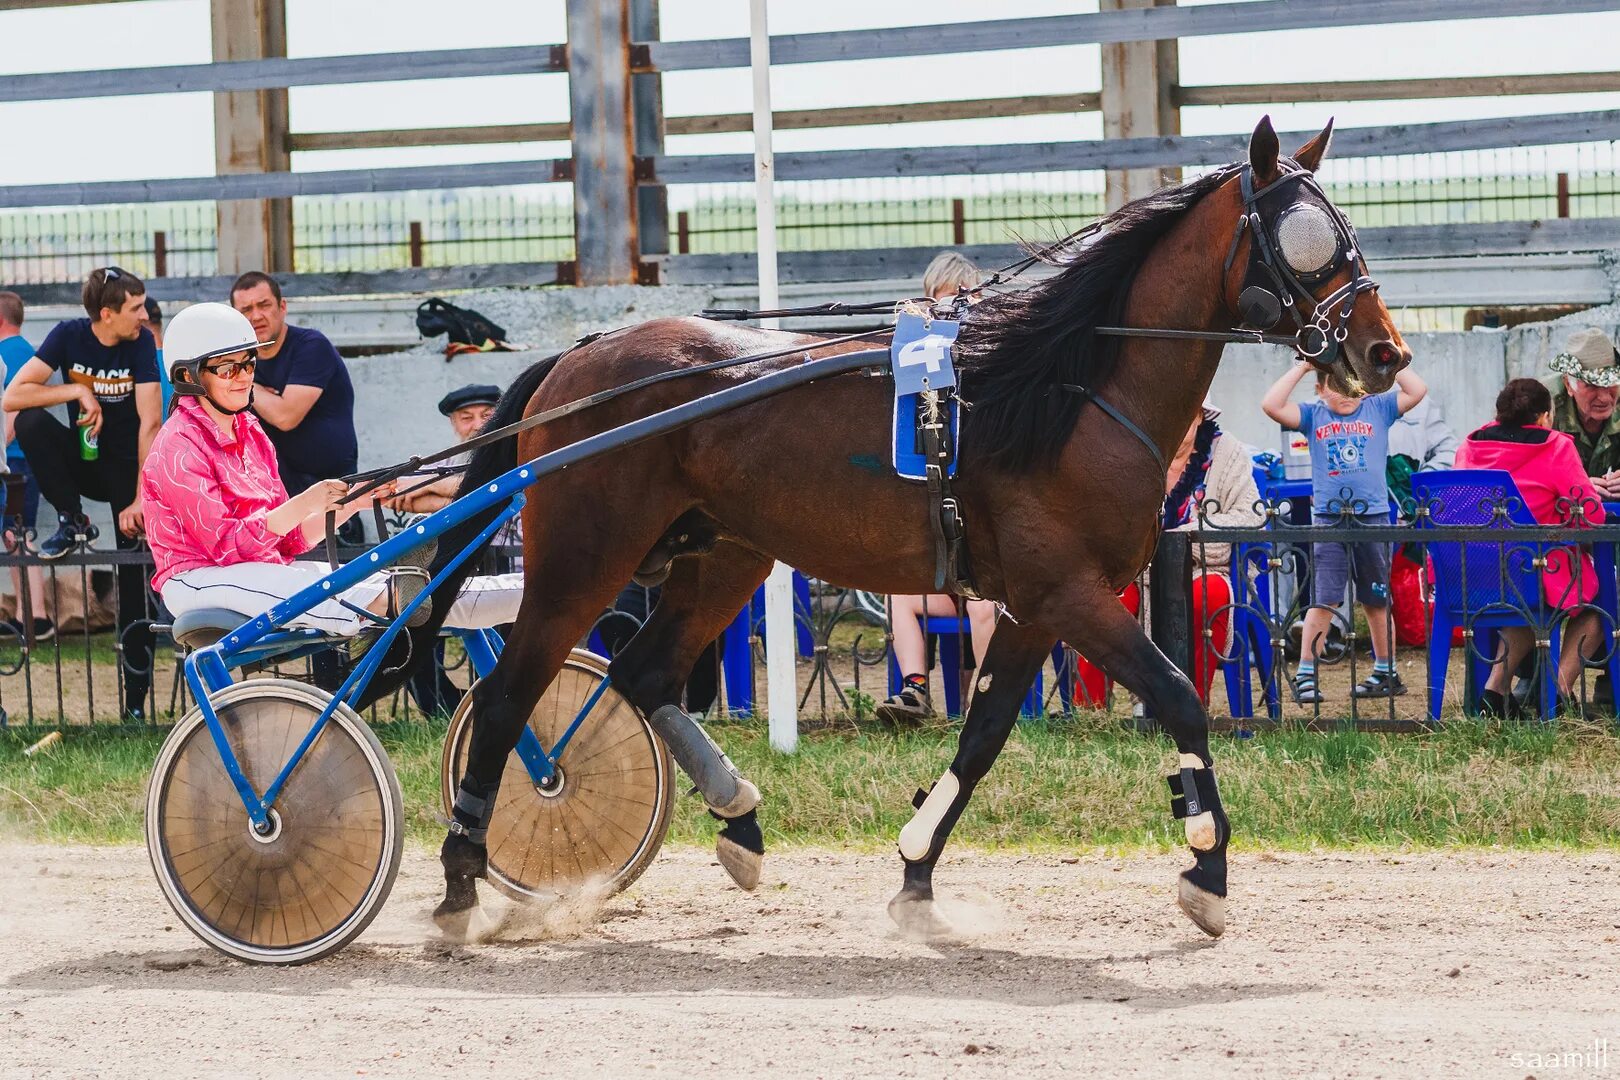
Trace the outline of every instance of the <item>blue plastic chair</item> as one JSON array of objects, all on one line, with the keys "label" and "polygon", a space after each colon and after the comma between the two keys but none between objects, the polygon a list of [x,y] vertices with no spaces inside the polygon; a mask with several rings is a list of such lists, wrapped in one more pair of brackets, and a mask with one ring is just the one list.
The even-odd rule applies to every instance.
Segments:
[{"label": "blue plastic chair", "polygon": [[[765,616],[764,589],[762,585],[748,604],[729,624],[722,637],[722,667],[728,711],[739,714],[751,714],[754,704],[754,686],[751,641],[755,628],[761,625]],[[815,646],[811,625],[812,606],[808,579],[796,569],[793,573],[794,601],[794,619],[799,656],[814,656]]]},{"label": "blue plastic chair", "polygon": [[[1477,688],[1483,687],[1491,666],[1487,657],[1494,655],[1498,628],[1534,625],[1520,611],[1531,612],[1536,623],[1546,626],[1553,615],[1545,601],[1541,576],[1533,557],[1566,545],[1514,545],[1505,556],[1501,543],[1426,542],[1432,566],[1435,596],[1428,648],[1429,718],[1439,721],[1454,630],[1462,625],[1485,631],[1479,649],[1465,646],[1470,695],[1477,700]],[[1501,470],[1455,470],[1413,474],[1413,492],[1420,505],[1428,506],[1428,518],[1434,525],[1461,526],[1496,524],[1506,527],[1537,525],[1524,504],[1511,474]],[[1556,708],[1556,681],[1551,670],[1542,673],[1540,697],[1543,718],[1551,718]],[[1555,669],[1561,645],[1558,625],[1554,622],[1549,637],[1551,664]],[[1492,512],[1499,507],[1508,513],[1505,521],[1495,519]],[[1610,661],[1612,680],[1620,657]]]}]

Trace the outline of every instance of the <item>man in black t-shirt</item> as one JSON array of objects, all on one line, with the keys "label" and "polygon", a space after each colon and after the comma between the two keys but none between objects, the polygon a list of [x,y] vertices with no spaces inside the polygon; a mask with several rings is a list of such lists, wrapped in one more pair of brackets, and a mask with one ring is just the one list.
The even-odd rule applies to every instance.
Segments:
[{"label": "man in black t-shirt", "polygon": [[[161,391],[153,335],[142,326],[146,300],[144,283],[126,270],[110,267],[91,272],[81,294],[88,318],[65,321],[53,328],[4,392],[3,410],[17,414],[13,431],[37,479],[41,494],[59,513],[58,529],[39,546],[45,559],[59,559],[95,535],[83,515],[83,499],[108,503],[116,518],[117,548],[137,548],[144,524],[138,482],[139,470],[161,425]],[[120,566],[118,626],[126,660],[125,715],[143,716],[151,663],[149,632],[125,633],[130,624],[147,616],[146,574],[141,566]],[[65,425],[49,410],[65,403],[70,423]],[[61,385],[47,385],[53,374],[61,374]]]},{"label": "man in black t-shirt", "polygon": [[248,318],[260,340],[273,343],[260,348],[255,378],[253,407],[276,449],[279,471],[290,496],[296,495],[320,480],[344,476],[357,470],[357,440],[354,422],[354,391],[345,365],[332,343],[317,330],[286,325],[286,305],[278,284],[263,272],[251,271],[240,276],[232,286],[230,303]]}]

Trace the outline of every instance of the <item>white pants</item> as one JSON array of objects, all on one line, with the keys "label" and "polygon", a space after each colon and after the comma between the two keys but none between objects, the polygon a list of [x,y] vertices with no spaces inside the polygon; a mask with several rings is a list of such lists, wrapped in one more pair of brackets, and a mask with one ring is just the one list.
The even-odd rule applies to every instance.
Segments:
[{"label": "white pants", "polygon": [[[318,562],[296,562],[287,565],[249,562],[223,567],[205,567],[183,572],[167,580],[161,591],[163,602],[174,617],[202,608],[224,608],[250,616],[264,612],[332,573],[330,565]],[[444,624],[451,628],[478,629],[499,626],[515,621],[523,590],[523,577],[520,573],[468,578],[450,611]],[[324,601],[286,624],[295,628],[311,628],[342,636],[353,636],[367,623],[361,616],[334,600]],[[385,573],[380,571],[340,594],[342,599],[364,610],[381,596],[385,587]]]}]

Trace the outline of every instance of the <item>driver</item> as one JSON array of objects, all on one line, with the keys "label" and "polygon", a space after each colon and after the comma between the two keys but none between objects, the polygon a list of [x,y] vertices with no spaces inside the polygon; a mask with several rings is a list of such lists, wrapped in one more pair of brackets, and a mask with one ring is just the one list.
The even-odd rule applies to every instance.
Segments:
[{"label": "driver", "polygon": [[[394,491],[391,484],[345,506],[339,502],[351,489],[339,479],[322,480],[290,499],[280,478],[273,446],[250,409],[259,341],[246,317],[224,303],[200,303],[187,308],[172,319],[164,345],[175,393],[170,412],[140,474],[147,534],[156,567],[152,584],[174,616],[205,607],[259,613],[317,582],[334,569],[324,562],[294,561],[324,535],[326,513],[333,512],[339,524]],[[335,598],[319,604],[286,624],[349,637],[373,622],[338,601],[390,618],[425,588],[428,574],[420,566],[403,566],[375,574]],[[491,627],[514,621],[522,592],[521,574],[469,579],[451,610],[446,625],[464,628]],[[412,624],[427,620],[428,604],[413,612]]]}]

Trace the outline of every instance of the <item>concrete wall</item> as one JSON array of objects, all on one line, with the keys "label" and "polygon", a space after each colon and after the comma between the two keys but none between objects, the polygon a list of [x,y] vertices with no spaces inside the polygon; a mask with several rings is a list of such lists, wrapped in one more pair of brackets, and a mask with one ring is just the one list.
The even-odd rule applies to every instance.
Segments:
[{"label": "concrete wall", "polygon": [[[435,404],[449,390],[472,382],[505,385],[531,362],[567,347],[581,336],[668,315],[690,314],[712,304],[738,308],[755,302],[747,289],[617,286],[596,288],[493,290],[456,297],[458,303],[478,310],[506,328],[512,341],[530,346],[526,352],[463,355],[446,362],[440,338],[397,352],[348,360],[356,395],[356,416],[362,469],[384,465],[446,446],[454,436]],[[1492,417],[1494,397],[1507,378],[1546,373],[1546,363],[1576,329],[1597,324],[1614,333],[1620,322],[1620,305],[1610,304],[1559,321],[1491,332],[1417,334],[1409,338],[1417,366],[1448,421],[1460,436]],[[1292,354],[1282,347],[1229,346],[1212,389],[1212,399],[1224,409],[1223,425],[1257,448],[1279,447],[1281,434],[1258,410],[1263,391],[1291,364]],[[846,293],[853,298],[896,294],[903,282],[851,287]],[[784,289],[784,303],[819,302],[828,288],[821,285],[812,294],[803,287]],[[93,513],[106,534],[111,525],[106,513]],[[48,509],[41,509],[44,528],[54,527]],[[1308,380],[1300,396],[1311,393]]]}]

